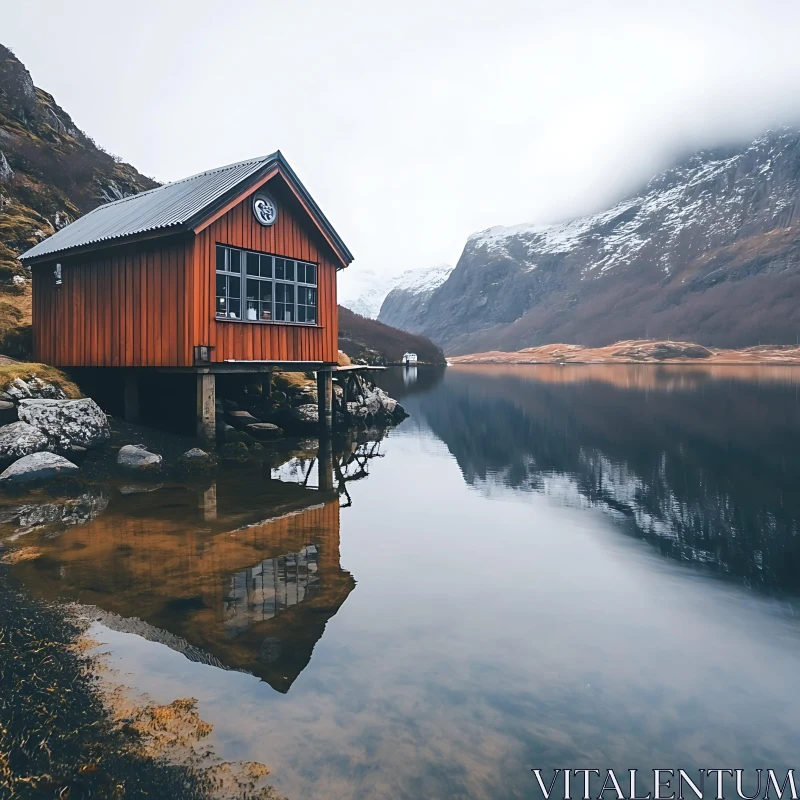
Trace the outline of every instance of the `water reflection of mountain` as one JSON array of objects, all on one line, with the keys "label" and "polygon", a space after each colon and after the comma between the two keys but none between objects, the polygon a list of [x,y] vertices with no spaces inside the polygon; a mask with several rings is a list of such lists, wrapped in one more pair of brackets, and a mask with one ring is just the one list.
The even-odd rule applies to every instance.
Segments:
[{"label": "water reflection of mountain", "polygon": [[340,566],[338,495],[262,477],[255,483],[234,475],[202,491],[174,485],[141,495],[115,495],[104,514],[57,537],[45,531],[30,543],[44,545],[44,556],[16,567],[26,586],[49,599],[62,598],[108,611],[108,622],[172,646],[192,659],[251,672],[285,693],[310,660],[314,646],[355,585],[353,577]]},{"label": "water reflection of mountain", "polygon": [[607,509],[628,520],[634,531],[673,559],[705,563],[763,589],[800,590],[798,522],[800,518],[800,436],[797,383],[785,370],[773,381],[762,371],[716,375],[647,366],[616,368],[601,380],[586,380],[581,368],[450,368],[446,380],[423,397],[405,401],[412,414],[420,414],[454,454],[468,484],[488,487],[501,484],[518,491],[558,492]]}]

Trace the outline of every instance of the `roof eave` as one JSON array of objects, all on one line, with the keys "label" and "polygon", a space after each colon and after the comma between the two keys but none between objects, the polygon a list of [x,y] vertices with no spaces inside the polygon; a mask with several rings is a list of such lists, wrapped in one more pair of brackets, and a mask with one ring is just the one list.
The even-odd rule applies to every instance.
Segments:
[{"label": "roof eave", "polygon": [[116,247],[147,241],[188,232],[190,229],[184,224],[176,224],[155,229],[97,241],[32,256],[28,256],[26,252],[20,256],[20,261],[27,266],[31,266],[89,252],[94,252]]}]

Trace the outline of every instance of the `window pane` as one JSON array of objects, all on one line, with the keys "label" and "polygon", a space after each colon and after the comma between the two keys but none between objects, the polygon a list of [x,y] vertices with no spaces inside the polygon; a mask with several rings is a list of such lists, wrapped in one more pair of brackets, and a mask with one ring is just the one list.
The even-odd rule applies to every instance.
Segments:
[{"label": "window pane", "polygon": [[235,273],[241,273],[241,251],[230,249],[229,252],[229,262],[230,264],[229,271]]},{"label": "window pane", "polygon": [[306,283],[306,267],[308,266],[301,262],[297,262],[297,281],[301,283]]},{"label": "window pane", "polygon": [[260,276],[272,278],[272,257],[262,255],[260,258]]},{"label": "window pane", "polygon": [[259,254],[247,252],[246,257],[246,271],[248,275],[258,276],[259,272]]},{"label": "window pane", "polygon": [[238,299],[241,297],[241,278],[239,277],[230,276],[228,279],[228,293],[229,298]]},{"label": "window pane", "polygon": [[295,281],[295,261],[285,260],[286,268],[286,280]]},{"label": "window pane", "polygon": [[259,291],[259,287],[260,281],[254,279],[248,278],[246,288],[246,296],[248,300],[254,300],[258,299]]},{"label": "window pane", "polygon": [[312,288],[307,288],[307,298],[306,305],[316,306],[317,302],[317,290]]},{"label": "window pane", "polygon": [[306,322],[311,323],[316,323],[316,308],[310,306],[306,308]]},{"label": "window pane", "polygon": [[280,258],[275,258],[275,279],[285,279],[285,260]]},{"label": "window pane", "polygon": [[225,271],[225,256],[226,248],[220,245],[217,245],[216,250],[216,269],[220,271]]},{"label": "window pane", "polygon": [[287,303],[294,304],[294,286],[290,284],[284,284],[285,288],[285,299]]},{"label": "window pane", "polygon": [[306,264],[306,283],[316,285],[316,266],[312,264]]},{"label": "window pane", "polygon": [[263,301],[271,301],[272,295],[272,283],[269,281],[259,281],[260,287],[260,299]]},{"label": "window pane", "polygon": [[241,307],[241,301],[238,299],[229,299],[228,317],[234,319],[240,319],[241,317],[240,311]]},{"label": "window pane", "polygon": [[306,311],[304,306],[298,305],[297,314],[298,314],[297,319],[298,322],[306,322]]},{"label": "window pane", "polygon": [[226,316],[226,297],[216,297],[216,314],[219,316]]},{"label": "window pane", "polygon": [[217,274],[216,277],[216,296],[224,296],[226,293],[226,279],[225,275]]},{"label": "window pane", "polygon": [[252,321],[257,320],[259,315],[259,306],[258,301],[252,300],[248,300],[246,304],[246,315],[245,319]]},{"label": "window pane", "polygon": [[261,302],[261,320],[272,320],[272,311],[271,302]]}]

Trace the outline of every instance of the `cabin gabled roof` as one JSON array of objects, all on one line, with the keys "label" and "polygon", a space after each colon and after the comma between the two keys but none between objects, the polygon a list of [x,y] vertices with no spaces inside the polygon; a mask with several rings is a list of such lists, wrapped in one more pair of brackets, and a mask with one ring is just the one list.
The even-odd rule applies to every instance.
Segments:
[{"label": "cabin gabled roof", "polygon": [[268,174],[277,170],[288,183],[345,266],[354,259],[351,253],[312,198],[281,153],[277,151],[273,154],[216,168],[134,195],[100,206],[42,241],[21,256],[22,261],[31,262],[78,250],[91,249],[148,235],[165,235],[193,229],[263,180]]}]

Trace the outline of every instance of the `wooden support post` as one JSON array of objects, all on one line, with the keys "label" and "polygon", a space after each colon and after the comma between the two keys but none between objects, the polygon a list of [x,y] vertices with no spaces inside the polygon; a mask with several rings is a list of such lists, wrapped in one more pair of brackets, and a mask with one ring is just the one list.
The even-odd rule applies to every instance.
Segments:
[{"label": "wooden support post", "polygon": [[139,375],[134,371],[130,370],[126,370],[124,374],[124,417],[125,421],[132,423],[138,422],[140,418],[139,399]]},{"label": "wooden support post", "polygon": [[200,507],[202,511],[204,521],[212,521],[217,519],[217,486],[214,482],[210,487],[200,493]]},{"label": "wooden support post", "polygon": [[323,433],[320,439],[320,443],[318,455],[318,487],[320,491],[332,491],[334,487],[333,478],[333,452],[331,439]]},{"label": "wooden support post", "polygon": [[332,401],[333,390],[332,385],[332,373],[330,370],[324,371],[318,370],[317,374],[318,411],[320,427],[326,430],[330,430],[333,424]]},{"label": "wooden support post", "polygon": [[201,373],[196,377],[197,383],[197,438],[206,446],[211,447],[215,446],[216,440],[215,395],[215,374]]}]

